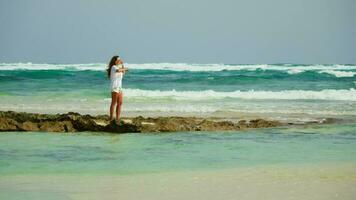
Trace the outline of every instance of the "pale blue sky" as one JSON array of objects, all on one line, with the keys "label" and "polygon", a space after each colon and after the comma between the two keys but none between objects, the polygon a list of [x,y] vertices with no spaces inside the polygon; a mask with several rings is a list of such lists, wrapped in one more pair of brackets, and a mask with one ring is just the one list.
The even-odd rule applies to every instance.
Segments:
[{"label": "pale blue sky", "polygon": [[127,62],[133,63],[156,62],[217,63],[356,63],[356,0],[215,0],[130,0],[124,1],[94,0],[0,0],[0,62],[67,63],[80,63],[107,62],[112,55],[119,54]]}]

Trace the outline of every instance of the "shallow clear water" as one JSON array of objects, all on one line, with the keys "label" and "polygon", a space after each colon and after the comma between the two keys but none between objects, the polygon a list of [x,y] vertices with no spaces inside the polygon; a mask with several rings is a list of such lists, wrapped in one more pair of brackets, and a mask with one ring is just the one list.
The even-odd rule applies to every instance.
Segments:
[{"label": "shallow clear water", "polygon": [[250,130],[234,132],[190,132],[155,134],[125,134],[121,135],[85,133],[66,134],[50,133],[32,133],[6,132],[0,134],[0,174],[4,175],[15,174],[102,174],[119,174],[157,172],[187,170],[242,167],[272,165],[321,164],[356,163],[356,124],[332,125]]}]

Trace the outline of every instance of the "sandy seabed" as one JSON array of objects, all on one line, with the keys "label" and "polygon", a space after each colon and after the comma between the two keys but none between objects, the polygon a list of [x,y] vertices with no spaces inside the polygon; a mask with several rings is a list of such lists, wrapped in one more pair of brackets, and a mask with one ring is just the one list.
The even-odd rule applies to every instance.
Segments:
[{"label": "sandy seabed", "polygon": [[318,164],[309,165],[305,164],[295,165],[279,165],[207,170],[182,171],[126,175],[95,175],[91,174],[77,175],[66,174],[26,175],[6,175],[0,176],[0,199],[44,199],[48,200],[57,199],[90,200],[95,199],[118,199],[122,200],[131,199],[159,200],[168,199],[190,199],[194,200],[201,199],[207,200],[214,199],[262,199],[266,200],[284,199],[322,200],[331,199],[356,199],[356,163],[347,163],[345,164]]}]

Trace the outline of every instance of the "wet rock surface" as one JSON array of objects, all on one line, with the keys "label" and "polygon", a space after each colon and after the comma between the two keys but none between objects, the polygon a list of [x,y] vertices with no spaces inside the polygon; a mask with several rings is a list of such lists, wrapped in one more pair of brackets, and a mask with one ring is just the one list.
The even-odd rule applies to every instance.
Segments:
[{"label": "wet rock surface", "polygon": [[153,118],[149,117],[145,118],[141,116],[130,118],[123,118],[118,125],[113,121],[110,122],[108,115],[99,115],[95,116],[87,115],[82,115],[78,113],[72,112],[64,114],[43,114],[8,111],[0,111],[0,131],[36,131],[59,132],[75,132],[88,131],[101,132],[124,133],[168,132],[187,131],[214,131],[237,130],[249,128],[264,128],[281,126],[286,125],[280,122],[261,119],[248,120],[241,120],[236,123],[229,121],[221,121],[206,118],[186,117],[161,117]]}]

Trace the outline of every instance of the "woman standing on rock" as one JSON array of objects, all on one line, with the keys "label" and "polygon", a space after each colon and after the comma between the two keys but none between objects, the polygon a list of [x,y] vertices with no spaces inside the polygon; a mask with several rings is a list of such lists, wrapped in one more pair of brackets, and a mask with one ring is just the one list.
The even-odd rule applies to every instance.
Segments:
[{"label": "woman standing on rock", "polygon": [[128,69],[124,67],[122,59],[118,56],[117,55],[112,57],[108,66],[107,70],[108,78],[110,78],[111,97],[112,97],[110,108],[110,121],[114,120],[113,119],[113,115],[115,107],[116,105],[116,124],[118,125],[120,121],[120,117],[121,107],[123,99],[123,95],[122,82],[123,76]]}]

